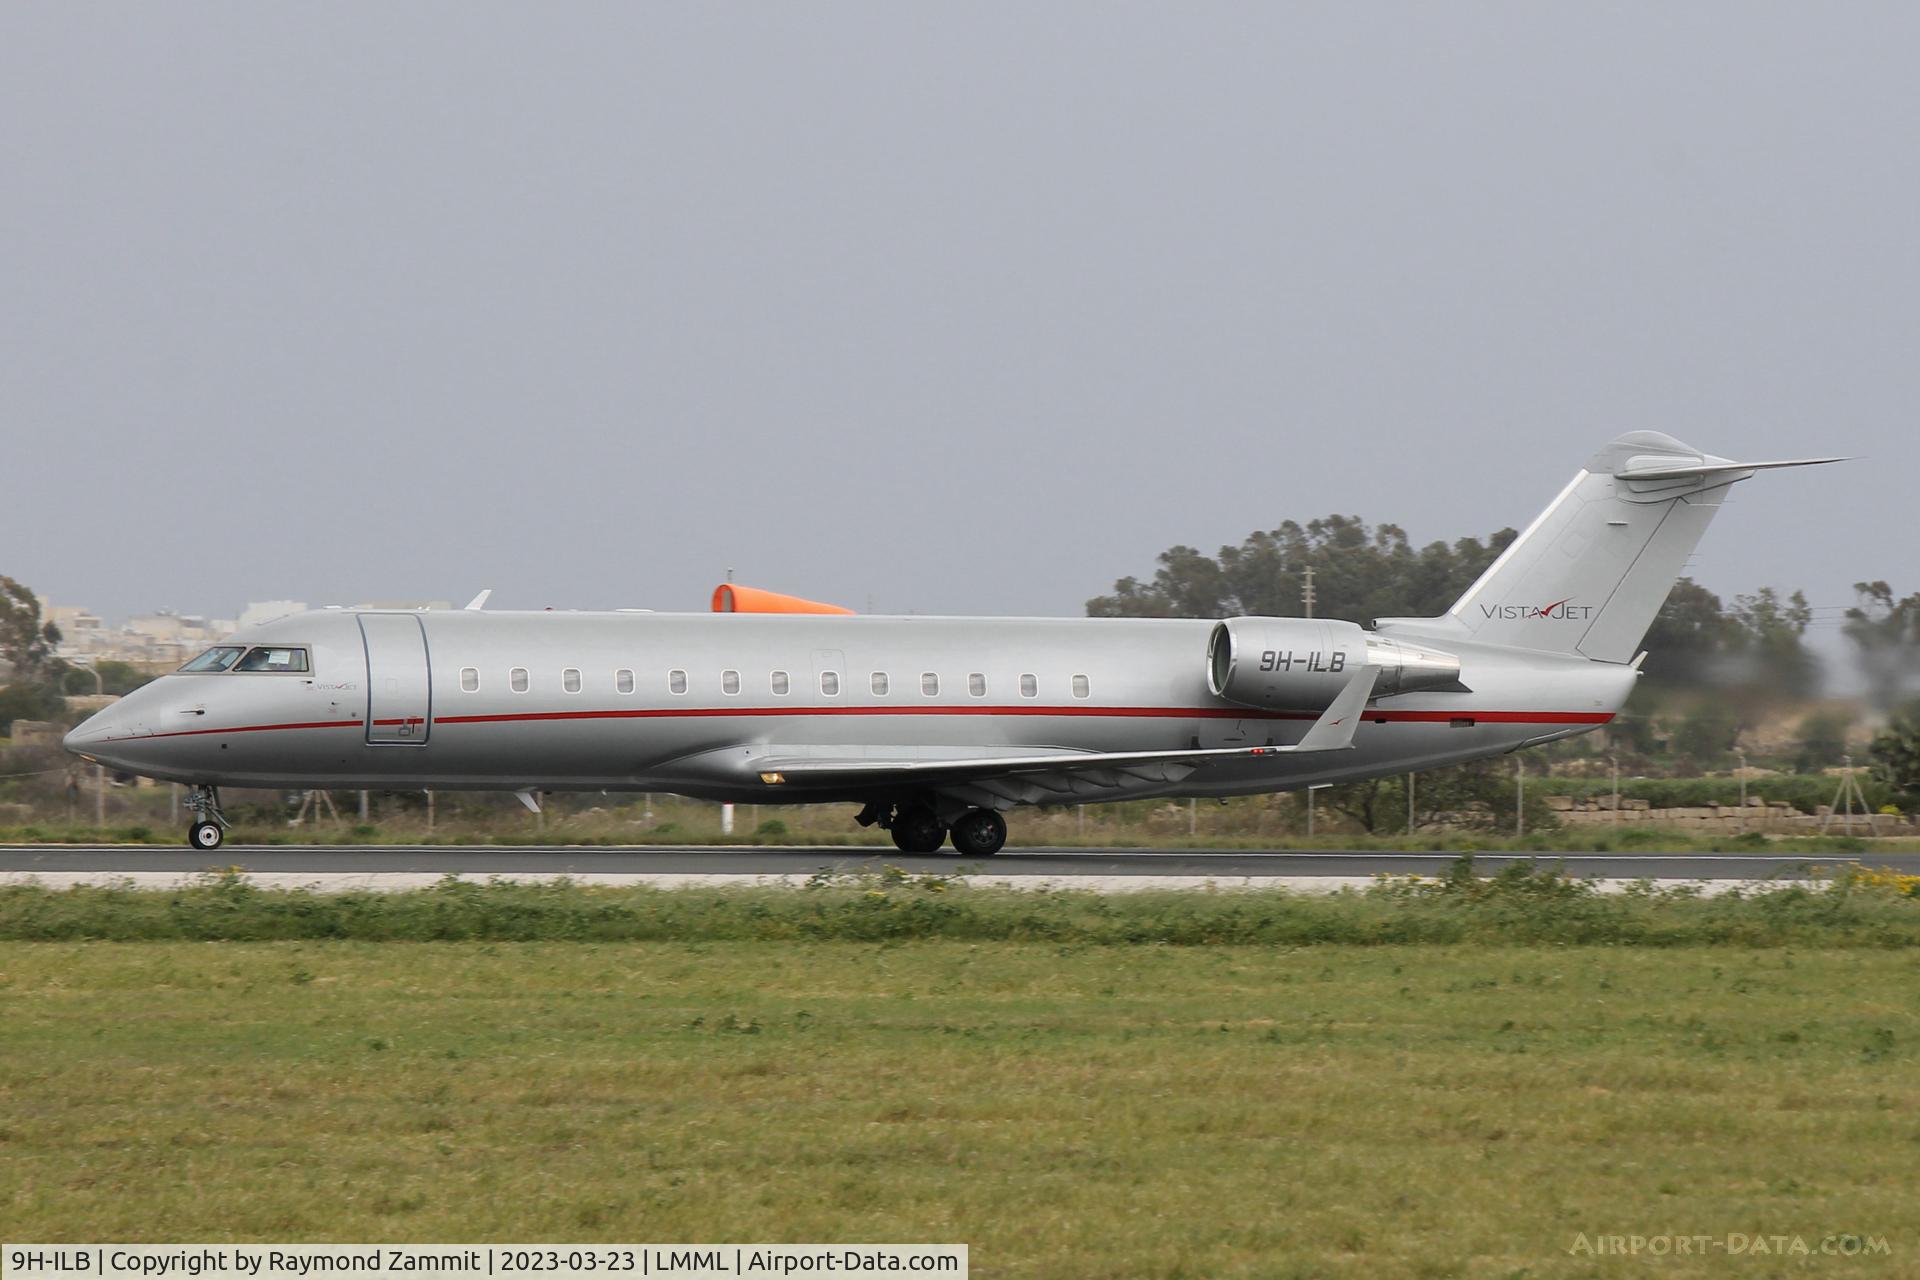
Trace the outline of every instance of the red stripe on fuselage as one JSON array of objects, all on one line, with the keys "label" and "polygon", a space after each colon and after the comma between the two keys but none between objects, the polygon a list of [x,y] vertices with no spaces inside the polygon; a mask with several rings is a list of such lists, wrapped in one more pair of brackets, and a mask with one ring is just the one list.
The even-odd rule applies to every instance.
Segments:
[{"label": "red stripe on fuselage", "polygon": [[[1315,721],[1319,712],[1255,712],[1228,708],[1102,707],[975,707],[971,706],[907,707],[883,706],[879,707],[827,707],[632,709],[510,713],[436,717],[433,724],[463,724],[586,719],[848,716],[1006,716],[1272,720]],[[1610,713],[1543,711],[1419,711],[1370,709],[1363,713],[1367,720],[1430,723],[1450,723],[1458,718],[1488,723],[1556,723],[1605,724],[1613,718]]]},{"label": "red stripe on fuselage", "polygon": [[144,741],[148,739],[286,730],[299,730],[345,728],[364,728],[364,720],[320,722],[303,722],[208,728],[148,734],[139,734],[100,740],[104,742]]},{"label": "red stripe on fuselage", "polygon": [[[446,725],[620,719],[669,719],[838,716],[998,716],[1317,721],[1317,712],[1263,712],[1225,708],[1142,707],[835,706],[831,707],[688,708],[613,709],[444,716],[433,718],[432,725]],[[1458,720],[1489,724],[1606,724],[1613,718],[1612,713],[1557,711],[1416,710],[1368,710],[1362,714],[1365,721],[1397,723],[1451,723]],[[104,740],[133,741],[163,738],[288,730],[365,728],[364,720],[284,723],[175,731]],[[409,723],[402,719],[379,719],[377,727]]]}]

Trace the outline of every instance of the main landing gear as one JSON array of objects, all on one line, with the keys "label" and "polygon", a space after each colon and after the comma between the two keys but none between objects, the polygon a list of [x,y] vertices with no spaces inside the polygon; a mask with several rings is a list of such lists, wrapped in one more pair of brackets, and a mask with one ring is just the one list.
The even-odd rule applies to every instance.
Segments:
[{"label": "main landing gear", "polygon": [[1007,823],[997,811],[979,808],[968,809],[953,821],[950,832],[933,807],[924,803],[908,803],[889,808],[879,804],[869,804],[856,819],[864,826],[877,823],[888,830],[897,848],[905,853],[931,854],[939,851],[950,835],[955,851],[962,856],[990,856],[1000,851],[1007,839]]},{"label": "main landing gear", "polygon": [[188,788],[186,805],[196,818],[187,831],[187,843],[195,849],[207,851],[219,848],[223,843],[225,829],[230,825],[220,807],[217,791],[213,786],[195,785]]},{"label": "main landing gear", "polygon": [[889,830],[896,847],[903,852],[919,854],[930,854],[938,851],[946,840],[947,831],[931,808],[914,806],[899,811],[894,815]]},{"label": "main landing gear", "polygon": [[990,856],[1000,851],[1007,839],[1007,825],[1004,818],[996,811],[989,809],[973,809],[956,821],[951,829],[951,840],[956,851],[962,856]]}]

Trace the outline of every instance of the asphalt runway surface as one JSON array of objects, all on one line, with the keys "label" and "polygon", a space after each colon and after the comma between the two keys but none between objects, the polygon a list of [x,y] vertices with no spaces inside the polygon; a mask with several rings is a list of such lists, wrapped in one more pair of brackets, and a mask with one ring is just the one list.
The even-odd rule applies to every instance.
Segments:
[{"label": "asphalt runway surface", "polygon": [[[754,847],[408,846],[250,846],[234,844],[212,851],[156,846],[0,846],[0,874],[185,873],[236,866],[253,873],[336,875],[658,875],[805,876],[824,870],[854,873],[891,866],[917,874],[970,870],[1011,877],[1076,878],[1157,877],[1245,879],[1362,878],[1381,873],[1433,875],[1445,869],[1458,854],[1357,851],[1210,851],[1177,849],[1011,849],[989,858],[905,854],[871,846]],[[1920,874],[1920,853],[1802,855],[1663,853],[1627,854],[1475,854],[1476,867],[1488,875],[1513,862],[1529,862],[1585,878],[1674,880],[1757,880],[1806,878],[1817,869],[1853,860]]]}]

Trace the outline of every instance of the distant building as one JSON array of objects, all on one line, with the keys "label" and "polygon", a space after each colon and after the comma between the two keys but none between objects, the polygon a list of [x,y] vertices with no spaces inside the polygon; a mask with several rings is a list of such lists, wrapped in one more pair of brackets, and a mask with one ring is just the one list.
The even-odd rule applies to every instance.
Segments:
[{"label": "distant building", "polygon": [[83,661],[98,660],[111,646],[111,634],[101,618],[85,607],[51,604],[42,599],[41,610],[43,619],[54,624],[61,632],[61,640],[56,649],[56,654],[65,659]]},{"label": "distant building", "polygon": [[164,610],[130,619],[123,630],[123,653],[112,655],[138,662],[178,664],[227,635],[232,630],[230,621],[212,621],[196,615],[183,615]]},{"label": "distant building", "polygon": [[53,623],[62,632],[63,648],[68,644],[83,645],[96,642],[106,629],[104,621],[90,610],[80,606],[52,605],[42,601],[42,620]]},{"label": "distant building", "polygon": [[11,723],[11,744],[17,748],[36,748],[59,747],[68,728],[63,724],[16,719]]}]

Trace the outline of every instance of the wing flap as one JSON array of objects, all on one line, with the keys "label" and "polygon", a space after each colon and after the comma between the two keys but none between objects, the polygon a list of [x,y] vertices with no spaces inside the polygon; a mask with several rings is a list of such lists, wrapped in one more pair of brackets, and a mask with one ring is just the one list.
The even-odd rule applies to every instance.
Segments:
[{"label": "wing flap", "polygon": [[1369,665],[1360,668],[1296,745],[1125,752],[1098,752],[1055,749],[1023,754],[987,754],[951,757],[832,754],[831,748],[805,754],[781,754],[777,749],[751,760],[751,767],[767,785],[838,783],[865,780],[895,784],[911,782],[987,784],[994,780],[1008,780],[1010,794],[1021,794],[1033,787],[1057,794],[1088,794],[1121,786],[1124,781],[1177,782],[1199,768],[1214,764],[1350,748],[1380,668]]}]

